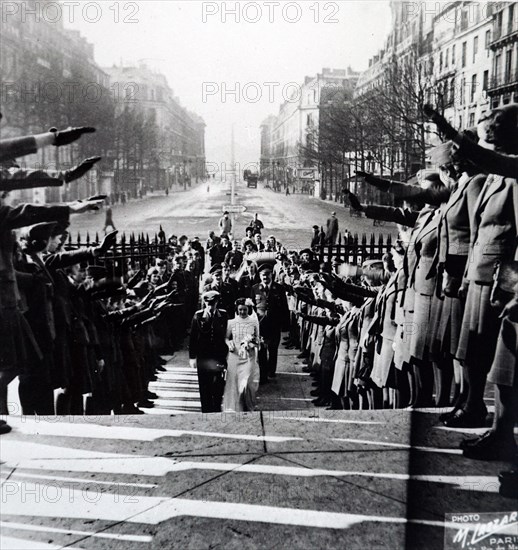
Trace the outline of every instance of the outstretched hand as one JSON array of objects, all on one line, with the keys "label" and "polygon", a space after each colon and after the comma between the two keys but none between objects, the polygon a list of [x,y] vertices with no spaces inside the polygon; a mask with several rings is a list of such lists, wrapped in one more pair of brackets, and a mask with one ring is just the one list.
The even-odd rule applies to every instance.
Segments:
[{"label": "outstretched hand", "polygon": [[97,249],[98,255],[103,255],[111,248],[116,244],[118,231],[114,230],[105,236]]},{"label": "outstretched hand", "polygon": [[355,210],[360,212],[364,210],[363,206],[356,195],[350,192],[349,191],[348,196],[351,208]]},{"label": "outstretched hand", "polygon": [[102,200],[90,201],[83,201],[79,200],[68,204],[71,213],[77,214],[99,209],[103,202]]},{"label": "outstretched hand", "polygon": [[433,119],[434,117],[435,116],[440,114],[435,110],[431,104],[424,104],[423,107],[423,112],[428,118]]},{"label": "outstretched hand", "polygon": [[65,172],[65,182],[68,183],[77,179],[78,179],[87,173],[96,163],[100,161],[102,157],[97,156],[95,157],[91,157],[82,161],[79,165]]},{"label": "outstretched hand", "polygon": [[449,140],[454,139],[457,135],[457,130],[451,126],[449,122],[436,110],[429,104],[424,104],[422,108],[423,112],[430,120],[436,124],[439,131]]},{"label": "outstretched hand", "polygon": [[55,134],[54,142],[54,146],[63,146],[72,143],[78,139],[84,134],[90,133],[94,133],[96,129],[92,127],[76,127],[74,128],[70,127],[66,129],[59,131],[55,128],[51,128],[49,131]]},{"label": "outstretched hand", "polygon": [[367,172],[361,171],[355,171],[355,175],[358,176],[366,178],[370,176],[371,174]]}]

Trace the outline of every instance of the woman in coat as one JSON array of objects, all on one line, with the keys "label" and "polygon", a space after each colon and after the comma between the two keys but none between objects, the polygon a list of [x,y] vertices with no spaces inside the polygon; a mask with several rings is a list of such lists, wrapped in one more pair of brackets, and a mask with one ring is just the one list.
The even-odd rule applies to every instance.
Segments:
[{"label": "woman in coat", "polygon": [[[477,427],[485,425],[487,411],[483,398],[487,375],[491,367],[496,349],[501,322],[499,316],[502,307],[491,306],[491,286],[496,263],[503,263],[518,259],[517,237],[518,233],[518,184],[516,173],[499,175],[497,154],[488,155],[482,147],[461,137],[440,115],[431,109],[424,110],[447,136],[460,144],[460,152],[481,168],[490,172],[474,207],[469,256],[461,293],[466,294],[466,303],[457,353],[457,357],[464,363],[469,383],[469,390],[465,405],[455,413],[455,421],[449,424],[458,427]],[[493,111],[486,120],[484,140],[493,145],[496,152],[505,155],[518,155],[518,105],[508,105]],[[498,437],[493,434],[492,438],[496,444]]]}]

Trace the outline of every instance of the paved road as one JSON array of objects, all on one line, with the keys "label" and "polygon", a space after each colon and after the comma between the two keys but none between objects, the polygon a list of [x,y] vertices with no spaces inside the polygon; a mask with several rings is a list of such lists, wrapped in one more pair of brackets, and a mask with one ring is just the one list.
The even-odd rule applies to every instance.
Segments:
[{"label": "paved road", "polygon": [[[341,204],[324,201],[305,195],[291,195],[287,197],[281,193],[275,193],[259,184],[258,189],[249,189],[242,185],[237,185],[238,202],[247,207],[247,212],[236,217],[236,230],[239,237],[244,236],[244,229],[256,211],[265,225],[264,235],[272,233],[288,247],[300,248],[308,245],[311,238],[311,227],[314,224],[324,225],[332,210],[337,212],[341,232],[346,229],[353,233],[396,233],[395,225],[390,224],[380,227],[374,227],[371,220],[351,218],[348,211]],[[205,183],[184,191],[172,193],[168,196],[155,194],[138,201],[132,201],[123,206],[119,205],[113,206],[113,218],[118,230],[129,232],[148,232],[152,235],[162,226],[167,235],[173,234],[195,236],[205,239],[211,229],[215,230],[224,205],[229,203],[230,197],[226,195],[229,186],[219,183],[212,184],[209,194]],[[92,237],[97,232],[102,233],[104,222],[103,211],[73,217],[71,228],[73,236],[78,231],[89,231]]]}]

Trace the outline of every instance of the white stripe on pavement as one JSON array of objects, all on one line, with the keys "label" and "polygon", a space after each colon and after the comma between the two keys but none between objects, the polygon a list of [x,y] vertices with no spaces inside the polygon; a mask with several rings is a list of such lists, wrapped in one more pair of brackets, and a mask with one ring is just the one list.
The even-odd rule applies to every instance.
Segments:
[{"label": "white stripe on pavement", "polygon": [[[320,422],[329,423],[357,424],[360,425],[369,424],[378,425],[385,424],[385,422],[369,421],[352,420],[336,419],[328,419],[324,417],[306,417],[284,416],[273,416],[272,419],[285,420],[295,420],[305,422],[312,422],[316,423]],[[268,413],[263,413],[264,416]]]},{"label": "white stripe on pavement", "polygon": [[[0,533],[0,548],[3,550],[54,550],[63,549],[62,545],[57,545],[38,541],[5,536]],[[70,548],[72,550],[82,550],[76,546]]]},{"label": "white stripe on pavement", "polygon": [[159,486],[157,484],[143,483],[135,483],[116,481],[104,481],[96,479],[89,479],[70,477],[24,473],[16,471],[8,477],[2,477],[3,480],[21,477],[25,478],[67,482],[102,485],[112,485],[128,487],[147,488],[155,488]]},{"label": "white stripe on pavement", "polygon": [[[38,487],[25,487],[25,497],[21,491],[9,495],[9,499],[5,501],[9,514],[24,516],[69,518],[87,520],[118,521],[156,525],[176,517],[184,516],[266,523],[285,525],[335,529],[346,529],[361,523],[372,522],[405,524],[406,518],[329,512],[310,509],[299,509],[249,504],[142,496],[132,499],[125,499],[113,494],[102,493],[85,498],[81,491],[67,491],[66,498],[55,500],[30,498],[38,495]],[[119,498],[115,506],[114,498]]]},{"label": "white stripe on pavement", "polygon": [[[154,537],[147,535],[128,535],[117,533],[112,534],[104,532],[96,532],[82,531],[70,529],[63,529],[47,526],[42,526],[20,523],[16,522],[0,521],[0,527],[7,529],[14,529],[38,532],[61,533],[65,534],[100,538],[113,539],[121,541],[136,542],[151,542]],[[0,546],[4,550],[8,549],[4,546]],[[62,545],[55,547],[58,548],[62,548]]]},{"label": "white stripe on pavement", "polygon": [[[241,440],[275,442],[298,441],[304,439],[299,437],[279,436],[268,436],[249,434],[239,434],[190,430],[155,429],[135,427],[124,427],[119,425],[105,426],[84,422],[80,416],[77,423],[59,422],[52,423],[39,421],[35,419],[25,417],[21,418],[12,416],[9,421],[10,425],[16,428],[18,433],[29,435],[49,435],[86,438],[152,441],[165,437],[185,437],[189,436]],[[7,439],[2,441],[2,454],[6,443],[13,441]]]},{"label": "white stripe on pavement", "polygon": [[461,455],[463,451],[459,449],[443,448],[416,446],[407,444],[384,442],[386,441],[376,441],[359,439],[345,438],[333,438],[333,441],[337,441],[344,442],[365,444],[379,446],[385,446],[410,450],[411,449],[426,452],[448,454]]}]

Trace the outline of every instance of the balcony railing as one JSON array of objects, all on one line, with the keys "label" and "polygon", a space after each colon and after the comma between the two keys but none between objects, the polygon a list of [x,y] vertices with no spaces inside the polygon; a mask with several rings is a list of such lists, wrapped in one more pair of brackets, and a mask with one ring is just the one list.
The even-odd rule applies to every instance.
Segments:
[{"label": "balcony railing", "polygon": [[518,86],[518,69],[514,69],[513,71],[507,72],[498,73],[492,76],[488,87],[488,91],[496,90],[496,89],[509,87]]},{"label": "balcony railing", "polygon": [[515,23],[514,28],[510,29],[503,29],[499,31],[496,28],[493,32],[493,36],[488,46],[492,49],[496,49],[505,44],[515,41],[518,37],[518,28]]}]

